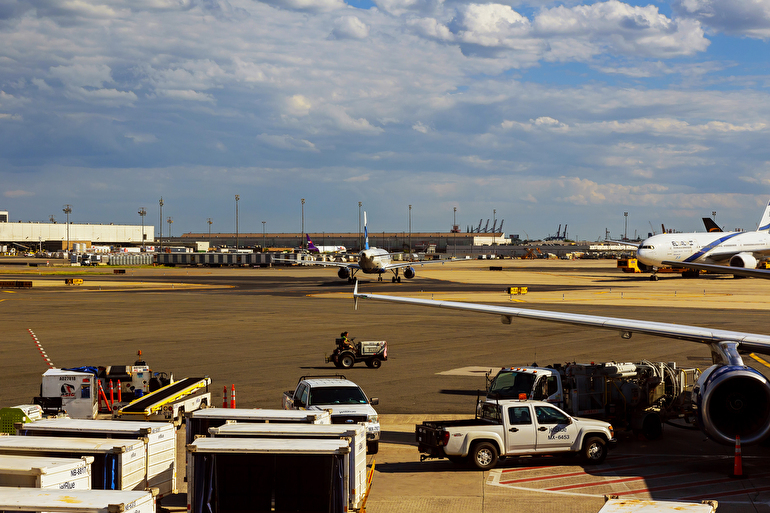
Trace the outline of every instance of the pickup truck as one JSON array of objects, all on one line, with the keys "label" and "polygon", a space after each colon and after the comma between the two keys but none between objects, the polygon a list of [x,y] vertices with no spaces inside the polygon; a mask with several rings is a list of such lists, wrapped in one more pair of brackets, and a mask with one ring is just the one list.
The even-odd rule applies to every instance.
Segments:
[{"label": "pickup truck", "polygon": [[295,390],[283,392],[283,409],[331,410],[331,423],[340,424],[361,423],[366,427],[367,453],[377,455],[380,436],[379,416],[372,406],[380,403],[378,398],[368,398],[359,386],[341,375],[333,376],[301,376]]},{"label": "pickup truck", "polygon": [[500,457],[530,455],[581,454],[587,464],[600,464],[606,457],[608,449],[616,444],[613,428],[609,423],[600,420],[572,417],[553,405],[543,401],[521,400],[510,400],[500,401],[486,400],[479,405],[477,418],[457,421],[426,422],[416,426],[416,438],[421,459],[446,457],[454,463],[461,464],[469,463],[477,469],[486,470],[493,468]]}]

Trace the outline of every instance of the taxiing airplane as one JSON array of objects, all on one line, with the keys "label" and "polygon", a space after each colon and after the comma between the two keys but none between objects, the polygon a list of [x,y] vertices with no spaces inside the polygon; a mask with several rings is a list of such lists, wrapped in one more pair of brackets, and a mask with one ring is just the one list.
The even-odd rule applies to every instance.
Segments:
[{"label": "taxiing airplane", "polygon": [[391,253],[384,249],[369,246],[366,216],[364,211],[364,231],[365,241],[364,248],[358,254],[358,262],[333,262],[299,261],[275,258],[275,261],[299,263],[303,265],[317,265],[338,267],[338,277],[352,281],[358,271],[367,274],[378,274],[378,281],[382,281],[382,274],[388,272],[393,273],[392,282],[402,282],[399,273],[403,269],[402,275],[409,280],[416,275],[414,266],[423,266],[429,264],[442,264],[446,262],[438,260],[421,262],[402,261],[404,262],[393,261]]},{"label": "taxiing airplane", "polygon": [[317,246],[313,243],[308,234],[306,234],[307,243],[308,243],[307,247],[308,251],[312,253],[329,254],[346,253],[347,251],[346,246]]},{"label": "taxiing airplane", "polygon": [[713,365],[703,371],[693,389],[692,399],[698,415],[698,425],[709,438],[719,443],[729,445],[735,444],[738,435],[742,444],[760,443],[770,435],[770,384],[767,378],[756,370],[744,364],[741,353],[754,352],[770,354],[770,336],[765,335],[656,322],[490,305],[359,293],[357,282],[353,293],[356,310],[360,299],[365,299],[476,312],[501,316],[502,324],[512,324],[514,318],[520,318],[616,330],[625,339],[630,338],[634,332],[708,344],[711,350]]},{"label": "taxiing airplane", "polygon": [[769,201],[756,231],[675,233],[654,235],[641,243],[637,248],[637,260],[653,268],[652,280],[657,279],[656,271],[657,267],[666,266],[684,267],[689,269],[765,278],[770,278],[770,271],[756,269],[758,262],[770,258],[770,203]]}]

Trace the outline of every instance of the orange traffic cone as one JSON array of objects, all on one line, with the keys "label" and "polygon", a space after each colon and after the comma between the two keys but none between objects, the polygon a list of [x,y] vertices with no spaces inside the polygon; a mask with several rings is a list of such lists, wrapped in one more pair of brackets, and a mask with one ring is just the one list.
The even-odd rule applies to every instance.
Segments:
[{"label": "orange traffic cone", "polygon": [[729,477],[736,478],[744,478],[742,470],[742,461],[740,441],[740,436],[736,435],[735,451],[734,462],[734,467],[733,472]]}]

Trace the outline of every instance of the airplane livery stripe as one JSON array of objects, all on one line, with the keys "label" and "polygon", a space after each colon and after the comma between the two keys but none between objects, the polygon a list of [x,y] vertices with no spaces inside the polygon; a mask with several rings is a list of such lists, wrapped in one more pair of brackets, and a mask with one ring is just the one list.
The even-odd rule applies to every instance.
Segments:
[{"label": "airplane livery stripe", "polygon": [[738,233],[733,233],[715,240],[706,246],[701,250],[693,254],[689,257],[684,260],[684,262],[691,262],[695,261],[699,259],[707,253],[724,242],[736,236],[747,232],[736,232]]}]

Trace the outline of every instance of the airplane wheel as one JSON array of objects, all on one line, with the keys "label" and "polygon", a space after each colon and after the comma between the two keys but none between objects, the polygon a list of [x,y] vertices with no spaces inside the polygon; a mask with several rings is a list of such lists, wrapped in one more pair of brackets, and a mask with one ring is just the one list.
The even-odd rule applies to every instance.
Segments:
[{"label": "airplane wheel", "polygon": [[380,274],[378,277],[378,281],[382,281],[382,277]]},{"label": "airplane wheel", "polygon": [[399,283],[401,282],[401,277],[399,277],[401,276],[397,277],[396,281]]},{"label": "airplane wheel", "polygon": [[396,278],[394,277],[392,277],[392,283],[395,283],[396,282]]},{"label": "airplane wheel", "polygon": [[650,280],[653,281],[658,281],[658,276],[653,274],[653,275],[650,276]]}]

